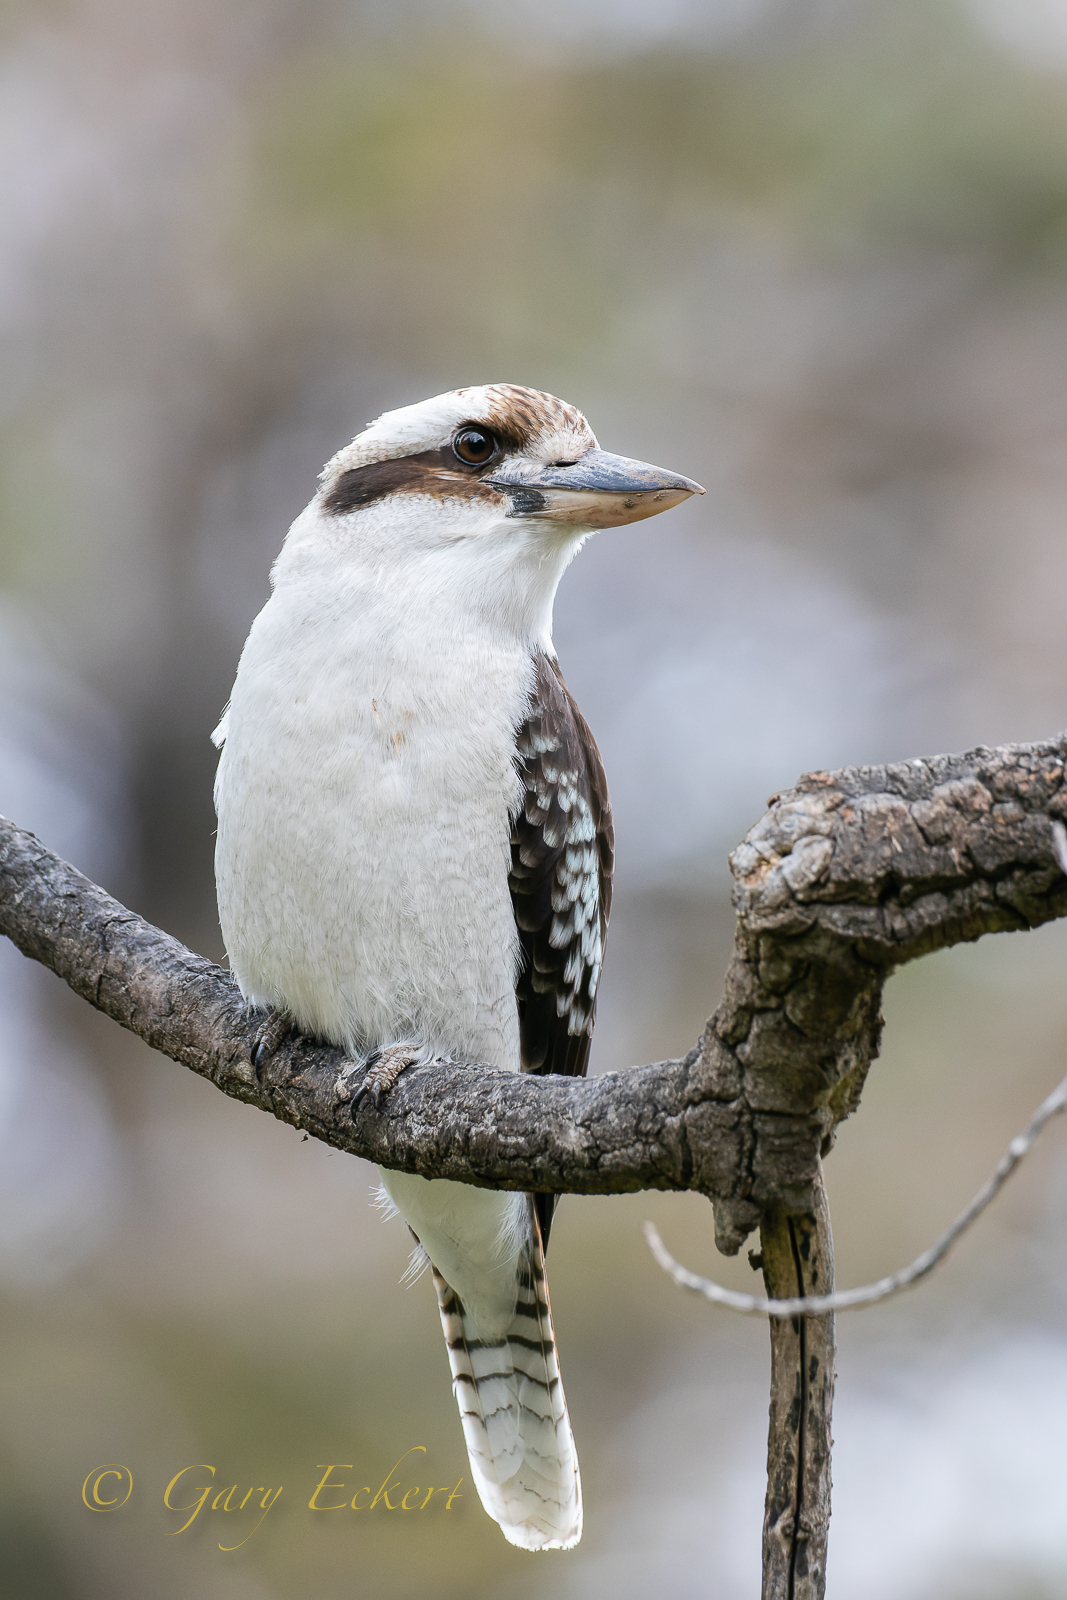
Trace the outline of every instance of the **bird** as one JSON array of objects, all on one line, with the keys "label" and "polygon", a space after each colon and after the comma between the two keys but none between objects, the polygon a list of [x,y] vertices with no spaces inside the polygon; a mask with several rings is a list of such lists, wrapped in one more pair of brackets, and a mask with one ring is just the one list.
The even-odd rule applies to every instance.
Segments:
[{"label": "bird", "polygon": [[[610,907],[615,835],[604,770],[594,738],[567,686],[552,641],[553,601],[563,572],[592,532],[647,518],[705,491],[689,478],[602,450],[582,412],[549,394],[513,384],[468,386],[381,415],[327,462],[312,500],[292,525],[271,571],[271,594],[244,643],[230,700],[218,726],[216,881],[220,922],[232,974],[248,1004],[269,1018],[261,1038],[275,1041],[290,1027],[343,1048],[377,1101],[415,1060],[451,1060],[522,1072],[585,1074]],[[527,1549],[571,1548],[581,1538],[583,1511],[579,1468],[558,1363],[544,1263],[555,1197],[508,1193],[383,1169],[382,1190],[415,1235],[417,1259],[431,1268],[474,1482],[484,1507],[511,1543]]]}]

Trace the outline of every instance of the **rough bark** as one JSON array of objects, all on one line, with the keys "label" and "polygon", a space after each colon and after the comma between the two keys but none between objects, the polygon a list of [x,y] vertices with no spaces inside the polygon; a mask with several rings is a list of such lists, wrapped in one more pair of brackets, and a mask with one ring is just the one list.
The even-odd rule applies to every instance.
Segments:
[{"label": "rough bark", "polygon": [[740,1144],[734,1192],[716,1205],[716,1239],[724,1253],[735,1253],[765,1207],[811,1212],[820,1157],[830,1149],[836,1124],[855,1110],[880,1039],[882,989],[893,968],[935,950],[992,932],[1031,928],[1067,913],[1067,878],[1059,867],[1050,824],[1067,810],[1064,770],[1067,735],[1037,744],[977,749],[960,755],[805,775],[796,787],[769,801],[769,810],[731,857],[738,917],[734,951],[721,1004],[702,1037],[697,1080],[710,1105],[736,1107]]},{"label": "rough bark", "polygon": [[1067,820],[1066,737],[1039,744],[978,750],[952,757],[810,775],[778,797],[732,857],[738,930],[722,1003],[687,1057],[586,1080],[525,1077],[470,1064],[434,1063],[407,1070],[379,1109],[366,1098],[352,1106],[359,1077],[341,1051],[290,1036],[257,1073],[250,1061],[259,1026],[225,973],[120,905],[12,823],[0,822],[0,930],[106,1014],[225,1091],[331,1143],[385,1166],[493,1187],[604,1194],[646,1188],[697,1190],[715,1200],[719,1248],[734,1253],[765,1210],[801,1215],[814,1209],[818,1167],[838,1121],[855,1109],[879,1039],[881,987],[893,967],[937,948],[994,931],[1031,927],[1067,913],[1067,882],[1053,848],[1050,820]]},{"label": "rough bark", "polygon": [[[771,1376],[766,1497],[763,1542],[763,1600],[823,1600],[830,1513],[832,1422],[835,1346],[834,1316],[830,1314],[770,1320]],[[764,1214],[760,1228],[762,1268],[769,1299],[831,1293],[833,1289],[833,1250],[828,1207],[820,1176],[815,1183],[815,1210],[790,1216],[778,1207]]]}]

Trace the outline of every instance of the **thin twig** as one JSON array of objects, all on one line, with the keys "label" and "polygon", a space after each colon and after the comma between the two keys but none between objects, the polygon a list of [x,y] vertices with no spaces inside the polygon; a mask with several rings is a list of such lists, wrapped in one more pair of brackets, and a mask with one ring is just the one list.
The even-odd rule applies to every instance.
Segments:
[{"label": "thin twig", "polygon": [[915,1259],[910,1266],[869,1285],[826,1295],[773,1300],[733,1291],[682,1267],[667,1251],[655,1226],[650,1221],[643,1224],[646,1240],[659,1265],[681,1286],[698,1293],[717,1304],[745,1315],[786,1318],[802,1314],[819,1314],[873,1304],[912,1286],[931,1272],[992,1201],[1016,1167],[1027,1156],[1045,1125],[1053,1116],[1067,1108],[1067,1080],[1066,1076],[1038,1108],[1027,1129],[1012,1140],[990,1178],[934,1245]]}]

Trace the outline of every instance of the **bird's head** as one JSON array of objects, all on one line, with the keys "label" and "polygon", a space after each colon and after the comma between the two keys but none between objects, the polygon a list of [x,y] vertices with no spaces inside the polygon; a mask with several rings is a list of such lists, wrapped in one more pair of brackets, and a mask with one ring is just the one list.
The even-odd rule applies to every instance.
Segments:
[{"label": "bird's head", "polygon": [[311,547],[335,560],[387,572],[413,566],[425,584],[431,571],[440,585],[480,592],[486,602],[527,613],[523,628],[540,623],[563,569],[589,533],[650,517],[704,491],[697,483],[678,474],[601,450],[584,416],[572,406],[540,391],[504,384],[462,388],[382,415],[326,463],[317,495],[290,533],[290,554]]},{"label": "bird's head", "polygon": [[502,384],[459,389],[380,416],[324,467],[320,499],[324,512],[341,517],[392,496],[422,496],[446,503],[450,511],[471,511],[472,533],[490,521],[529,519],[561,525],[571,536],[637,521],[669,508],[704,489],[687,477],[601,450],[584,416],[576,408],[543,392]]}]

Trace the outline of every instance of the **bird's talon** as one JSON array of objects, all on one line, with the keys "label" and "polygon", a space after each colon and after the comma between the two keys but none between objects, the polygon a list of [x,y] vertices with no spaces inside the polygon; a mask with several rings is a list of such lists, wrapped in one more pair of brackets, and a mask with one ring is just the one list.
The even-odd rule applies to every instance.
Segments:
[{"label": "bird's talon", "polygon": [[294,1019],[288,1011],[272,1011],[263,1024],[251,1050],[250,1057],[253,1069],[258,1073],[294,1029]]},{"label": "bird's talon", "polygon": [[351,1100],[353,1109],[369,1092],[376,1111],[380,1108],[383,1096],[389,1093],[404,1070],[417,1061],[419,1055],[408,1046],[394,1045],[378,1052],[368,1063],[362,1083]]}]

